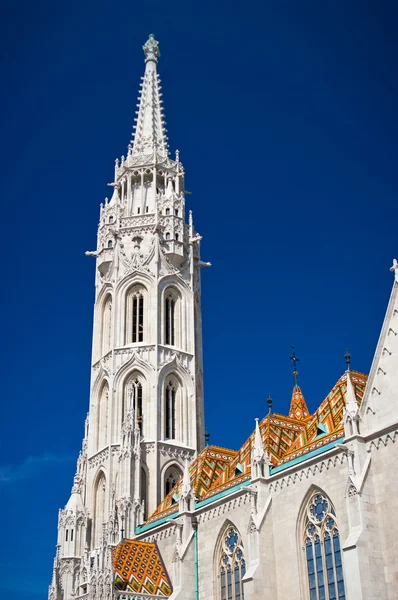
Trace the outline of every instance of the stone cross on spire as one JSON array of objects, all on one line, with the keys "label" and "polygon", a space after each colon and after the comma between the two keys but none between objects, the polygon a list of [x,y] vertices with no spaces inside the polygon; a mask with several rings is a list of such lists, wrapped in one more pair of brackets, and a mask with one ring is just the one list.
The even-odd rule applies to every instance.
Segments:
[{"label": "stone cross on spire", "polygon": [[393,264],[390,269],[390,271],[394,272],[395,277],[395,281],[398,282],[398,263],[397,259],[394,258],[393,260]]}]

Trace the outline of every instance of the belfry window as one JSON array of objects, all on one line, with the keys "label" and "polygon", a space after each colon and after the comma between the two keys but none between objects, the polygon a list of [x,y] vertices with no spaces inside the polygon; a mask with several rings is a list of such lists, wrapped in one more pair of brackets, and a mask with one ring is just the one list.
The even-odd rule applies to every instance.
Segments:
[{"label": "belfry window", "polygon": [[176,397],[176,387],[171,380],[167,385],[165,391],[165,439],[175,439],[175,419]]},{"label": "belfry window", "polygon": [[166,241],[167,240],[170,240],[170,234],[168,231],[165,236]]},{"label": "belfry window", "polygon": [[146,291],[144,287],[140,285],[136,285],[127,291],[125,302],[125,323],[124,321],[125,338],[124,343],[127,344],[135,343],[144,341],[144,321],[146,318],[146,299]]},{"label": "belfry window", "polygon": [[315,492],[309,500],[306,510],[304,537],[304,544],[310,600],[345,600],[345,593],[339,534],[337,526],[335,513],[329,500],[320,492]]},{"label": "belfry window", "polygon": [[165,300],[165,344],[170,345],[175,345],[175,307],[176,301],[172,295],[168,295]]},{"label": "belfry window", "polygon": [[140,292],[136,292],[133,297],[133,301],[132,312],[133,312],[132,319],[132,342],[143,342],[143,321],[144,301],[143,296]]},{"label": "belfry window", "polygon": [[242,543],[240,535],[235,527],[229,525],[223,536],[221,546],[221,556],[218,567],[219,571],[218,575],[220,588],[219,600],[244,600],[244,596],[242,579],[244,578],[246,568]]},{"label": "belfry window", "polygon": [[112,248],[113,247],[113,243],[112,240],[108,240],[107,246],[108,248]]}]

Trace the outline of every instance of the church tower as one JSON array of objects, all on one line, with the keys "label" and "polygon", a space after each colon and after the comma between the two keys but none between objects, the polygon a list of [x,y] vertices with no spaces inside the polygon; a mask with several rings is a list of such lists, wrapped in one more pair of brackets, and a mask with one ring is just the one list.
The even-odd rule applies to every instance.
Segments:
[{"label": "church tower", "polygon": [[122,537],[134,538],[136,528],[171,489],[183,473],[185,461],[190,460],[202,449],[204,432],[200,290],[200,267],[209,265],[200,261],[200,236],[195,232],[191,212],[186,223],[184,180],[184,170],[177,150],[174,161],[169,155],[158,72],[159,45],[151,34],[143,47],[145,58],[145,71],[137,104],[135,132],[125,156],[116,161],[112,197],[101,206],[96,250],[86,254],[96,259],[95,294],[90,404],[85,426],[85,434],[70,499],[59,515],[57,552],[49,598],[53,600],[75,598],[87,593],[90,598],[110,598],[111,569],[110,552]]}]

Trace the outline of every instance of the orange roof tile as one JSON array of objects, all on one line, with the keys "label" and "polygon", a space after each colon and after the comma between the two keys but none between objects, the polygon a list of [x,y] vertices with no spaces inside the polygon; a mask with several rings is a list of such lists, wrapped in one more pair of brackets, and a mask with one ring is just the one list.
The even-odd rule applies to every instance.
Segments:
[{"label": "orange roof tile", "polygon": [[[303,393],[297,384],[294,388],[288,417],[272,413],[263,418],[259,426],[265,450],[273,466],[278,466],[338,439],[344,436],[343,411],[346,401],[347,375],[345,372],[337,382],[314,414],[310,416]],[[251,467],[251,455],[254,439],[254,431],[238,452],[213,446],[204,449],[193,462],[190,468],[191,480],[195,495],[198,499],[205,499],[245,481],[250,477]],[[148,523],[178,511],[178,506],[172,498],[179,494],[182,478],[147,521]],[[362,400],[367,380],[367,375],[351,370],[350,375],[355,395],[359,406]]]},{"label": "orange roof tile", "polygon": [[300,387],[296,384],[293,389],[289,413],[289,417],[299,420],[303,420],[309,418],[309,411],[305,401],[304,396]]},{"label": "orange roof tile", "polygon": [[149,594],[153,596],[168,597],[172,595],[172,586],[156,543],[143,542],[136,540],[125,539],[117,545],[113,554],[113,566],[115,570],[115,587],[120,590],[140,594]]}]

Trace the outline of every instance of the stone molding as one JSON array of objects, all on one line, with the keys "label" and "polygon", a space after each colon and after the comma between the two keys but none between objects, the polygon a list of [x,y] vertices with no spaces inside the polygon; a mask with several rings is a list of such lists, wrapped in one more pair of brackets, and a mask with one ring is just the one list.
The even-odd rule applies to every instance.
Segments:
[{"label": "stone molding", "polygon": [[106,447],[98,452],[93,456],[88,459],[88,463],[89,469],[100,465],[104,463],[109,457],[109,447]]}]

